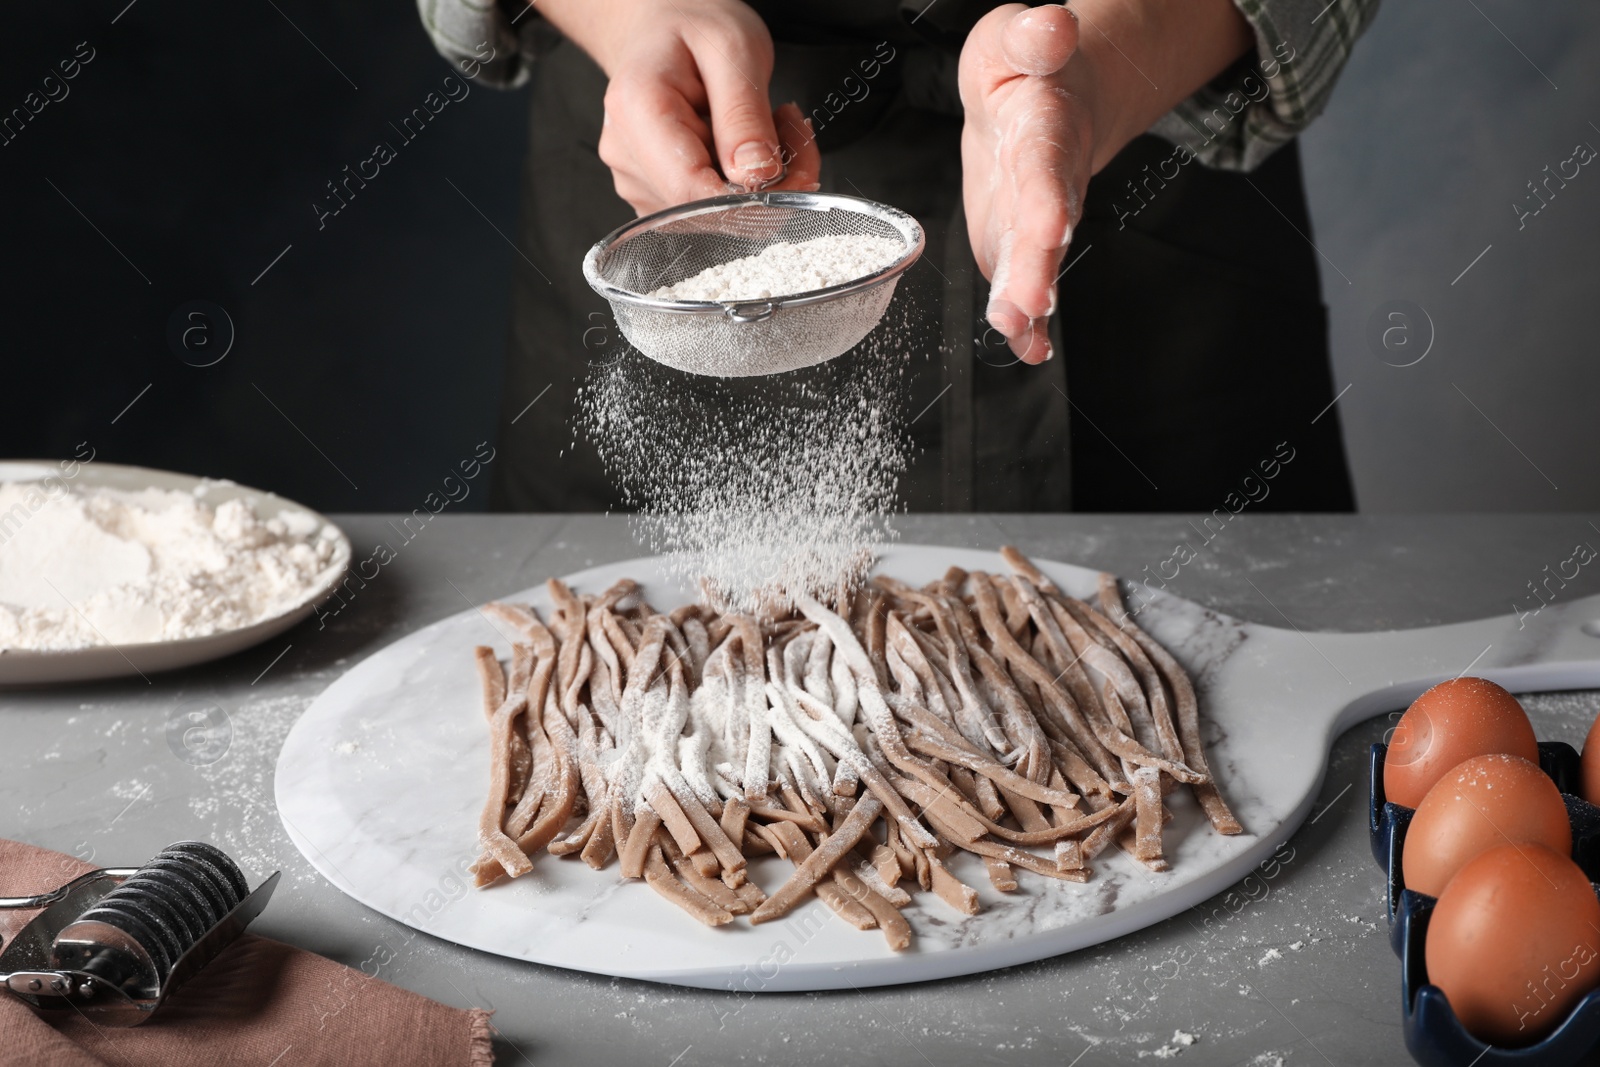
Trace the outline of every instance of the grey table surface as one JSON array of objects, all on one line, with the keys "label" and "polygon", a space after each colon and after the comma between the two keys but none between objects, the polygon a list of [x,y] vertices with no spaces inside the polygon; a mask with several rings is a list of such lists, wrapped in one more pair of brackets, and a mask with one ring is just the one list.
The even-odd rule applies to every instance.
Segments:
[{"label": "grey table surface", "polygon": [[[975,977],[858,992],[739,996],[615,980],[518,962],[445,943],[369,911],[323,881],[289,842],[274,811],[272,779],[280,744],[297,717],[344,670],[402,635],[477,603],[577,569],[641,555],[626,518],[594,516],[438,516],[409,541],[385,515],[341,516],[361,559],[381,540],[398,553],[325,627],[312,620],[269,644],[208,665],[163,676],[0,693],[0,834],[112,865],[138,863],[171,840],[199,836],[226,847],[257,875],[281,868],[285,880],[255,930],[342,961],[450,1005],[493,1008],[500,1064],[630,1064],[682,1067],[717,1063],[1046,1064],[1063,1067],[1170,1060],[1186,1064],[1363,1064],[1408,1062],[1400,1031],[1399,967],[1385,940],[1379,871],[1367,851],[1365,752],[1388,725],[1380,716],[1339,737],[1313,818],[1280,849],[1281,863],[1199,907],[1140,932],[1074,954]],[[1197,554],[1170,585],[1174,592],[1243,619],[1310,630],[1370,630],[1451,622],[1533,608],[1531,586],[1586,541],[1600,546],[1600,530],[1584,515],[1379,517],[1245,515],[1207,541],[1202,526],[1184,516],[905,516],[896,521],[903,541],[985,548],[1012,542],[1032,554],[1139,576],[1186,542]],[[192,702],[222,706],[232,729],[229,749],[210,764],[183,759],[166,734],[169,715]],[[1545,694],[1526,701],[1540,737],[1580,744],[1600,702],[1600,693]],[[1600,568],[1589,569],[1558,593],[1562,599],[1600,591]]]}]

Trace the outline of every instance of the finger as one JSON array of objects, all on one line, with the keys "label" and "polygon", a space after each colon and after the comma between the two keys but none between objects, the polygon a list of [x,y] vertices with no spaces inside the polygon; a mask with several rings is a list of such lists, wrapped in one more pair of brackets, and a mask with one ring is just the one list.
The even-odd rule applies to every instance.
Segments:
[{"label": "finger", "polygon": [[781,177],[780,143],[768,94],[772,63],[770,48],[762,52],[759,41],[742,34],[725,34],[718,40],[702,36],[690,42],[707,94],[717,158],[728,181],[749,188],[763,187]]},{"label": "finger", "polygon": [[958,69],[959,93],[964,106],[969,110],[1001,84],[1018,76],[1019,72],[1006,57],[1003,42],[1006,28],[1014,17],[1031,9],[1019,3],[1003,4],[991,10],[973,26],[961,51]]},{"label": "finger", "polygon": [[1040,316],[1018,306],[1010,294],[1013,288],[1013,267],[1019,263],[1016,234],[1008,231],[999,239],[994,258],[995,263],[990,298],[986,311],[986,318],[993,327],[1005,336],[1012,350],[1023,362],[1035,364],[1048,360],[1053,355],[1048,338],[1048,318],[1053,306]]},{"label": "finger", "polygon": [[664,206],[723,194],[725,186],[713,164],[709,146],[709,132],[686,98],[661,81],[641,79],[607,91],[607,123],[602,132],[602,159],[616,171],[623,171],[652,192]]},{"label": "finger", "polygon": [[1001,51],[1006,60],[1017,73],[1032,75],[1048,75],[1059,71],[1076,51],[1078,42],[1078,20],[1068,8],[1057,4],[1023,9],[1000,26]]},{"label": "finger", "polygon": [[1069,243],[1081,201],[1071,179],[1075,163],[1073,146],[1063,140],[1071,129],[1058,91],[1030,86],[1038,91],[1017,99],[1027,104],[1027,114],[1007,133],[1009,151],[1002,150],[1002,163],[1012,176],[1013,190],[1010,217],[1010,263],[1003,295],[1031,318],[1049,315],[1054,291],[1053,281]]},{"label": "finger", "polygon": [[991,325],[1005,335],[1010,348],[1023,363],[1038,364],[1053,358],[1054,353],[1048,338],[1048,317],[1030,319],[1007,300],[991,301],[988,319]]},{"label": "finger", "polygon": [[1005,336],[1011,348],[1024,362],[1039,363],[1053,356],[1048,338],[1048,323],[1056,308],[1056,288],[1065,247],[1048,249],[1008,233],[1002,242],[997,258],[986,316],[991,325]]},{"label": "finger", "polygon": [[820,151],[809,119],[805,118],[797,104],[791,102],[780,106],[774,113],[775,125],[780,142],[780,158],[785,168],[784,179],[777,184],[776,188],[815,191],[820,187]]},{"label": "finger", "polygon": [[1088,146],[1072,135],[1082,127],[1071,120],[1072,100],[1061,90],[1033,81],[1017,99],[1020,115],[1013,129],[1007,132],[1011,150],[1004,153],[1006,169],[1015,176],[1010,216],[1012,242],[1005,285],[994,290],[1031,321],[1047,321],[1055,308],[1059,277],[1075,224],[1081,218]]}]

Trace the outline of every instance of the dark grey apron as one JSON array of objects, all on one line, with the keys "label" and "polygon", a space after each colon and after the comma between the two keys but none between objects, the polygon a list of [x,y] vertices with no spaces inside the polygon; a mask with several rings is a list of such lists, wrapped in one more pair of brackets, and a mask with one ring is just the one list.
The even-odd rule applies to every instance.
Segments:
[{"label": "dark grey apron", "polygon": [[[1036,368],[1017,364],[982,321],[988,286],[975,269],[960,208],[959,115],[952,57],[881,17],[883,0],[848,6],[860,24],[809,36],[792,2],[759,4],[779,40],[773,99],[798,101],[813,118],[824,153],[822,188],[890,203],[918,217],[929,234],[927,251],[894,298],[912,309],[903,411],[917,452],[900,485],[904,505],[918,511],[1234,511],[1247,493],[1251,509],[1333,511],[1354,507],[1336,408],[1311,421],[1333,400],[1326,326],[1296,147],[1287,145],[1248,177],[1188,164],[1134,216],[1126,186],[1172,155],[1173,145],[1150,135],[1136,139],[1092,182],[1060,287],[1056,359]],[[578,392],[595,364],[619,359],[619,340],[606,305],[581,278],[582,256],[594,241],[633,216],[596,154],[605,77],[577,48],[563,42],[533,69],[530,132],[513,288],[513,318],[501,430],[506,462],[496,465],[496,504],[517,511],[610,510],[624,505],[590,442],[574,430]],[[709,389],[663,368],[650,381],[662,391]]]}]

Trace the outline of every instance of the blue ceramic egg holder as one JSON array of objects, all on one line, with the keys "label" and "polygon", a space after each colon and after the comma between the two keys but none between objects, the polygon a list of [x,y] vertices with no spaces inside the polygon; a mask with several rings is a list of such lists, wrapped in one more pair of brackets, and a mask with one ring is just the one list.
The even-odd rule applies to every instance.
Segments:
[{"label": "blue ceramic egg holder", "polygon": [[[1402,960],[1403,1031],[1407,1047],[1416,1061],[1428,1067],[1564,1067],[1600,1061],[1600,988],[1587,994],[1554,1031],[1536,1044],[1515,1048],[1489,1045],[1468,1033],[1456,1016],[1442,990],[1427,981],[1424,951],[1428,922],[1437,899],[1405,888],[1401,860],[1405,836],[1415,810],[1385,800],[1383,774],[1387,745],[1378,742],[1371,747],[1369,826],[1372,854],[1387,875],[1386,909],[1391,945]],[[1593,882],[1600,881],[1600,809],[1577,796],[1580,779],[1580,756],[1571,746],[1560,742],[1539,743],[1540,765],[1561,790],[1573,828],[1573,858]]]}]

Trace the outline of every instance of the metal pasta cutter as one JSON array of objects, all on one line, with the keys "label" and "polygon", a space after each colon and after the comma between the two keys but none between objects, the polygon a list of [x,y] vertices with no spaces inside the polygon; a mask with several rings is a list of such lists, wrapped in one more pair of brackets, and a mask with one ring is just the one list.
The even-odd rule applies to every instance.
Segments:
[{"label": "metal pasta cutter", "polygon": [[276,871],[252,892],[241,870],[225,852],[205,842],[185,841],[170,845],[139,868],[106,868],[82,874],[47,894],[0,899],[0,909],[42,909],[0,953],[0,979],[8,992],[44,1012],[75,1009],[102,1025],[135,1026],[151,1017],[170,993],[203,968],[264,909],[281,876]]}]

